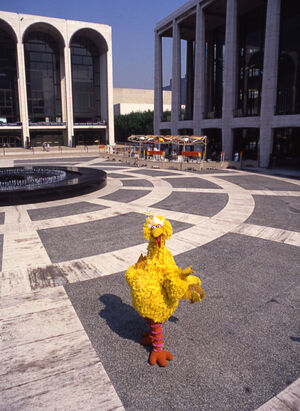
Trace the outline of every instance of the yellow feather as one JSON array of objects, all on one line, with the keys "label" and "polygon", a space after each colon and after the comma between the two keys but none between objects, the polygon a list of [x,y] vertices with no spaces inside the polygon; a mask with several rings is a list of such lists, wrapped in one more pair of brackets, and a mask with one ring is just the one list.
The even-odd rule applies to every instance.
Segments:
[{"label": "yellow feather", "polygon": [[[160,323],[167,321],[176,309],[180,299],[189,299],[191,303],[198,302],[204,297],[204,292],[200,287],[201,283],[200,279],[194,275],[190,275],[193,271],[190,266],[183,270],[177,266],[170,251],[165,247],[165,241],[171,237],[172,233],[172,227],[169,221],[159,215],[154,221],[155,217],[147,218],[143,228],[144,238],[149,241],[147,252],[147,257],[142,255],[134,266],[129,267],[125,275],[128,284],[131,288],[132,301],[133,306],[140,315],[144,317]],[[152,236],[151,223],[159,220],[162,222],[161,246],[159,249],[156,239]]]}]

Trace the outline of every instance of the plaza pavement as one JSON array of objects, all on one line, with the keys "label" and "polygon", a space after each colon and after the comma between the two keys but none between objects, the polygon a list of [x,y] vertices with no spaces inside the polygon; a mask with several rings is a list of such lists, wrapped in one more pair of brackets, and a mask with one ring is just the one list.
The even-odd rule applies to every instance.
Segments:
[{"label": "plaza pavement", "polygon": [[[299,249],[300,245],[300,180],[233,170],[199,173],[131,167],[124,163],[109,162],[95,154],[64,158],[50,153],[42,158],[0,159],[0,166],[31,164],[67,164],[100,168],[108,172],[108,183],[105,188],[90,194],[52,202],[0,208],[1,333],[0,409],[7,410],[146,410],[150,409],[165,410],[300,410],[300,404],[300,315]],[[172,222],[174,234],[167,244],[179,266],[184,267],[191,264],[201,279],[207,297],[199,304],[191,305],[183,301],[168,322],[164,324],[165,348],[174,354],[174,359],[166,368],[152,367],[147,363],[149,351],[138,342],[145,327],[144,322],[131,307],[130,292],[124,280],[124,272],[147,250],[141,229],[147,212],[164,216]]]}]

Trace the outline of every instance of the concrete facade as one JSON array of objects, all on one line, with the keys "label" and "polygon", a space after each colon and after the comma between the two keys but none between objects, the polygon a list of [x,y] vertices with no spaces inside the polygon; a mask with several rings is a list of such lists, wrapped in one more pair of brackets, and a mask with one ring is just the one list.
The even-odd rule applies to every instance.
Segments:
[{"label": "concrete facade", "polygon": [[[114,115],[119,115],[128,114],[132,112],[141,112],[151,110],[149,111],[154,111],[154,90],[148,89],[142,89],[120,88],[113,88],[114,106]],[[163,97],[164,101],[163,110],[171,110],[171,92],[164,89],[163,93]]]},{"label": "concrete facade", "polygon": [[[63,132],[65,144],[70,146],[74,145],[74,132],[82,130],[93,130],[94,133],[101,132],[106,144],[114,144],[113,86],[112,65],[112,52],[111,27],[107,25],[39,16],[22,14],[0,11],[0,29],[4,32],[15,42],[17,58],[16,60],[18,77],[17,81],[19,110],[20,118],[18,124],[5,125],[1,124],[0,133],[14,130],[21,134],[24,147],[26,140],[30,141],[32,132],[38,130],[41,134],[56,131]],[[51,122],[46,118],[43,124],[34,124],[30,121],[28,112],[27,84],[24,51],[24,39],[27,34],[32,32],[37,33],[41,32],[51,36],[58,43],[60,58],[60,85],[61,107],[61,121]],[[96,97],[101,103],[100,121],[93,123],[82,122],[82,124],[74,121],[73,102],[74,90],[72,90],[72,71],[71,48],[72,39],[80,32],[80,36],[86,36],[99,50],[99,68],[100,76],[99,83],[100,95]]]},{"label": "concrete facade", "polygon": [[[276,110],[276,106],[280,40],[281,9],[283,5],[280,0],[251,1],[223,0],[190,0],[186,4],[158,23],[155,28],[155,100],[154,133],[158,134],[168,129],[174,134],[182,134],[188,130],[190,134],[201,135],[211,132],[212,136],[217,131],[226,160],[232,160],[233,155],[235,130],[256,130],[257,138],[256,160],[261,167],[268,167],[272,153],[275,129],[294,127],[296,131],[300,125],[300,111],[280,115]],[[239,36],[246,14],[260,7],[264,8],[264,17],[261,24],[263,35],[260,51],[262,56],[260,71],[262,79],[259,91],[259,108],[250,115],[238,109],[240,73],[241,49]],[[162,114],[162,87],[168,79],[163,79],[163,60],[162,39],[167,37],[172,38],[173,45],[172,54],[172,110],[171,121],[164,121]],[[187,42],[186,65],[187,76],[190,65],[194,62],[193,82],[190,82],[190,92],[193,96],[192,115],[188,118],[182,118],[180,111],[180,83],[183,57],[182,52],[183,41]],[[219,89],[219,101],[210,89],[210,84],[218,81],[211,78],[218,76],[217,67],[218,54],[214,59],[214,54],[218,53],[218,42],[215,37],[224,35],[224,41],[220,40],[222,65],[220,69],[222,85]],[[194,53],[192,58],[188,51],[190,42],[194,43]],[[210,106],[211,95],[216,101]],[[296,136],[299,147],[300,133]],[[253,92],[248,85],[247,93]]]}]

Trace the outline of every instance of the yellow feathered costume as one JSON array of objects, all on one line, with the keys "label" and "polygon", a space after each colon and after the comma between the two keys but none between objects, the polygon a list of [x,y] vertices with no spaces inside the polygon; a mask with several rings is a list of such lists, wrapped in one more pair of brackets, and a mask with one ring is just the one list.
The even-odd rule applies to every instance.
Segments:
[{"label": "yellow feathered costume", "polygon": [[171,237],[172,233],[172,227],[169,221],[162,216],[148,217],[143,228],[144,238],[149,241],[146,258],[141,255],[137,263],[129,268],[126,273],[126,279],[128,284],[131,288],[132,302],[135,309],[141,316],[146,318],[151,328],[151,333],[147,333],[142,342],[147,343],[152,343],[153,347],[153,351],[150,356],[150,364],[157,362],[164,367],[167,364],[165,359],[171,359],[172,355],[162,349],[162,329],[158,327],[164,322],[168,320],[177,307],[180,299],[188,300],[192,303],[201,301],[204,296],[204,292],[200,287],[201,283],[200,279],[194,275],[190,275],[193,271],[190,266],[183,270],[177,266],[170,251],[165,247],[165,241]]}]

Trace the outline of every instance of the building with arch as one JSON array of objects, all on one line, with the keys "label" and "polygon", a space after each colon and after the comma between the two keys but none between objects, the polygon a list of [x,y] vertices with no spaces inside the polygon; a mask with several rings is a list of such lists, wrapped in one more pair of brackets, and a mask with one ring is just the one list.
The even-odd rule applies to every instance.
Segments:
[{"label": "building with arch", "polygon": [[[267,167],[273,160],[279,165],[300,166],[300,3],[292,0],[190,0],[182,7],[158,23],[155,29],[155,98],[154,133],[207,135],[211,151],[225,151],[225,159],[231,160],[236,152],[243,152],[243,158],[256,160],[260,166]],[[163,115],[163,88],[170,82],[170,78],[164,78],[165,68],[168,58],[172,68],[171,78],[172,90],[172,106],[171,119],[165,119]],[[181,81],[184,76],[186,81],[185,94],[186,108],[181,108],[182,95]]]},{"label": "building with arch", "polygon": [[4,145],[17,146],[40,145],[44,142],[52,144],[73,146],[79,144],[114,144],[113,92],[111,27],[107,25],[68,20],[0,11],[0,146]]}]

